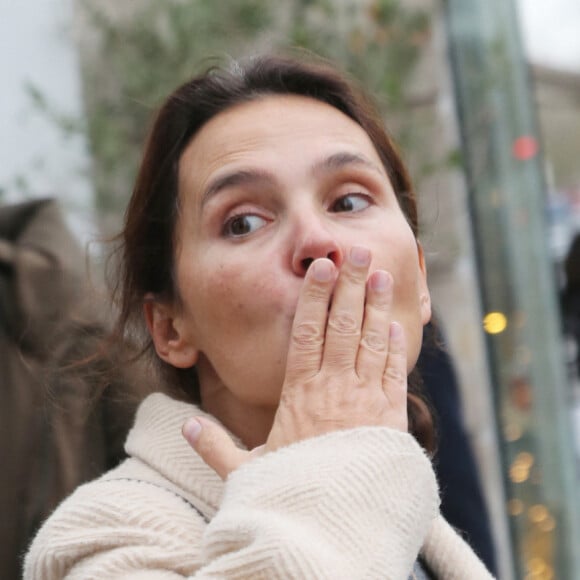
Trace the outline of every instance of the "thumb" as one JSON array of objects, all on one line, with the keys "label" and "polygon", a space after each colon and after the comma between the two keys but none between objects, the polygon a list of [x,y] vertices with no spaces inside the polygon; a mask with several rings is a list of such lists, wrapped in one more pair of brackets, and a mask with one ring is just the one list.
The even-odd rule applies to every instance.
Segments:
[{"label": "thumb", "polygon": [[197,452],[207,465],[213,469],[222,479],[226,479],[230,472],[234,470],[249,459],[249,453],[237,447],[232,439],[222,427],[202,417],[195,417],[187,420],[182,427],[182,434],[193,449]]}]

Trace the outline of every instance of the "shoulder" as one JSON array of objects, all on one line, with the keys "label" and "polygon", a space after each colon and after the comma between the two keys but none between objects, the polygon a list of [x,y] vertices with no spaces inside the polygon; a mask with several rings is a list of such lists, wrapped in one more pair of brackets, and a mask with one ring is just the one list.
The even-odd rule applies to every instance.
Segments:
[{"label": "shoulder", "polygon": [[202,535],[206,525],[203,515],[185,498],[174,490],[157,482],[134,477],[132,470],[116,470],[97,480],[81,486],[55,510],[36,536],[26,557],[25,566],[25,578],[54,577],[47,570],[61,570],[55,577],[65,577],[69,570],[104,553],[121,555],[129,550],[135,558],[142,560],[159,558],[157,552],[164,553],[181,554],[185,561],[198,560],[195,547],[200,545]]},{"label": "shoulder", "polygon": [[182,490],[146,465],[130,457],[117,468],[108,472],[98,479],[80,486],[55,511],[44,525],[62,533],[68,527],[62,524],[79,522],[79,526],[92,527],[122,523],[126,527],[134,524],[144,529],[153,524],[159,532],[159,522],[167,522],[167,526],[174,528],[174,524],[182,525],[189,532],[199,528],[206,518]]}]

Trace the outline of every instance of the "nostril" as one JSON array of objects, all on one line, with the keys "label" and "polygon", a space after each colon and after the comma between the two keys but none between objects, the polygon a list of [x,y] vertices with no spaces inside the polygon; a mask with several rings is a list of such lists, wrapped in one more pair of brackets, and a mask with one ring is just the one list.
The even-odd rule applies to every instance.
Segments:
[{"label": "nostril", "polygon": [[335,265],[338,264],[339,255],[337,251],[332,251],[327,254],[327,258],[332,261]]},{"label": "nostril", "polygon": [[[326,254],[326,258],[332,261],[336,265],[338,265],[339,257],[339,251],[332,251]],[[314,258],[310,257],[309,258],[305,258],[301,260],[301,265],[304,272],[307,271],[314,260]]]}]

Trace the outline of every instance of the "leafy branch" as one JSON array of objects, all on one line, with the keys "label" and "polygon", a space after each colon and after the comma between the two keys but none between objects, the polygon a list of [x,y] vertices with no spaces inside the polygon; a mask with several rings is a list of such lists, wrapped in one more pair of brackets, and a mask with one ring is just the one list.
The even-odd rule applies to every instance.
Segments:
[{"label": "leafy branch", "polygon": [[[83,0],[80,5],[91,30],[96,33],[93,46],[85,46],[83,52],[83,85],[87,115],[85,120],[75,119],[59,112],[33,87],[28,87],[28,94],[37,107],[67,134],[85,133],[92,152],[92,176],[96,194],[96,207],[102,215],[118,215],[129,195],[152,112],[175,87],[212,63],[211,57],[232,55],[237,58],[267,48],[301,46],[338,63],[360,81],[363,86],[378,97],[378,102],[393,127],[396,139],[407,150],[419,149],[422,141],[415,137],[409,98],[407,92],[416,63],[430,38],[431,16],[427,11],[404,7],[402,0],[372,0],[363,4],[358,0],[284,0],[274,3],[263,0],[174,0],[167,2],[135,1],[136,9],[130,18],[114,17],[103,9],[103,4],[94,0]],[[427,171],[433,171],[432,160],[423,164]]]}]

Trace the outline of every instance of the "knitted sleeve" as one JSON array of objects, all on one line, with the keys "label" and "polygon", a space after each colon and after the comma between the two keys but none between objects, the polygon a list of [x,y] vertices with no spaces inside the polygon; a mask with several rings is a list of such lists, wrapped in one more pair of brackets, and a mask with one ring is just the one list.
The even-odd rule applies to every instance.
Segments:
[{"label": "knitted sleeve", "polygon": [[195,579],[333,579],[407,579],[428,531],[438,512],[437,486],[429,460],[410,435],[385,428],[370,427],[337,432],[306,440],[253,460],[229,475],[221,507],[209,525],[184,501],[170,492],[144,483],[101,480],[82,487],[55,512],[33,543],[25,562],[25,579],[76,580],[92,578]]}]

